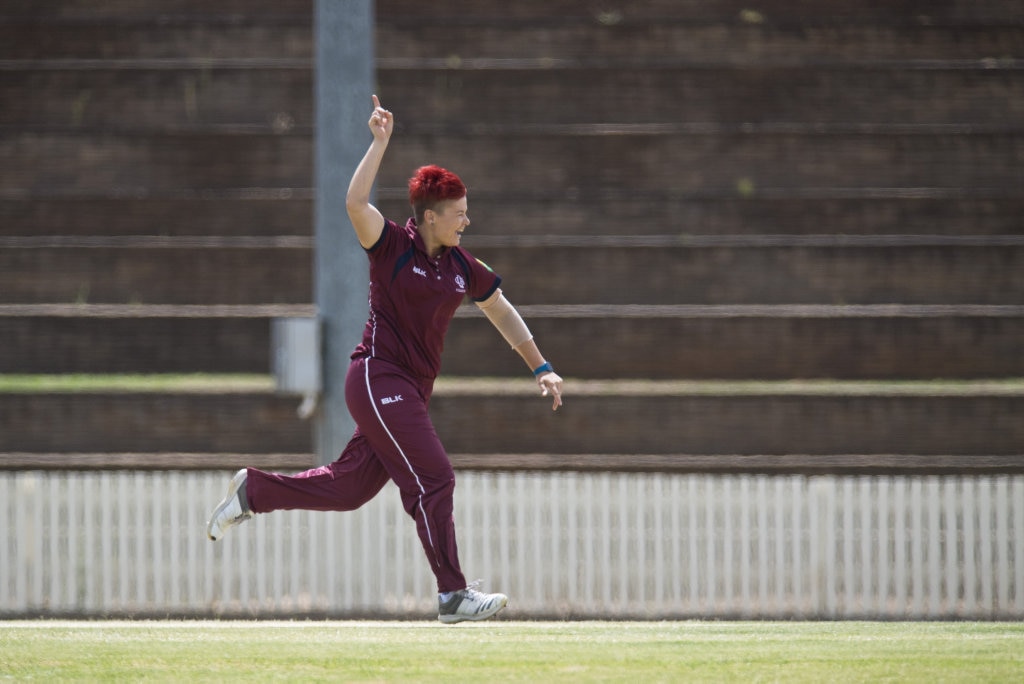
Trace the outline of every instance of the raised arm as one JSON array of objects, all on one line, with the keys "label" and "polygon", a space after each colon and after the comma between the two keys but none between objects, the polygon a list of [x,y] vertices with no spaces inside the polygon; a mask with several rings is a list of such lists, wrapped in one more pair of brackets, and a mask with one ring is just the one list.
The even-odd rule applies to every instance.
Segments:
[{"label": "raised arm", "polygon": [[391,112],[381,107],[378,97],[373,94],[372,99],[374,108],[368,123],[373,136],[373,140],[351,179],[346,197],[346,208],[360,244],[365,248],[373,246],[379,239],[384,227],[384,219],[380,212],[369,202],[372,189],[385,151],[393,131],[394,119]]},{"label": "raised arm", "polygon": [[545,360],[526,324],[518,312],[498,289],[487,299],[476,304],[512,347],[523,359],[533,373],[543,396],[552,395],[552,409],[555,410],[562,405],[562,379],[553,369],[552,365]]}]

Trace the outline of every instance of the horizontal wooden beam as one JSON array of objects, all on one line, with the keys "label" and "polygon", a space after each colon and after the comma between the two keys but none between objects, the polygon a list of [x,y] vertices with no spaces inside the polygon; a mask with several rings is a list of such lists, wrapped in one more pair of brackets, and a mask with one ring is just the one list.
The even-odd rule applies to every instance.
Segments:
[{"label": "horizontal wooden beam", "polygon": [[[1024,376],[1024,354],[1020,354],[1024,330],[1024,313],[1019,306],[972,307],[836,306],[596,306],[553,307],[524,305],[520,311],[548,357],[566,377],[668,379],[775,379],[808,378],[871,379],[993,378]],[[2,373],[270,373],[270,323],[274,317],[314,315],[309,305],[275,305],[236,307],[77,305],[0,305],[0,336],[6,344],[0,363]],[[519,377],[524,371],[521,360],[509,350],[491,325],[470,307],[452,321],[442,362],[442,375]],[[511,285],[506,289],[513,303],[521,299]]]},{"label": "horizontal wooden beam", "polygon": [[58,453],[42,453],[16,452],[0,454],[0,470],[71,470],[120,469],[143,470],[198,470],[221,469],[233,470],[248,467],[278,472],[299,472],[315,466],[312,453],[260,454],[171,452],[151,453],[80,453],[76,452]]},{"label": "horizontal wooden beam", "polygon": [[[632,472],[761,474],[766,475],[848,475],[871,476],[907,475],[987,475],[1024,473],[1024,455],[985,456],[979,455],[915,455],[909,454],[761,455],[629,454],[459,453],[449,455],[456,470],[567,472]],[[305,453],[284,454],[186,453],[21,453],[0,453],[0,470],[233,470],[248,466],[274,472],[295,473],[314,467],[314,455]]]},{"label": "horizontal wooden beam", "polygon": [[[889,456],[906,454],[941,459],[949,455],[1008,458],[1024,454],[1024,392],[1001,389],[954,392],[947,388],[898,393],[798,391],[700,392],[573,392],[572,381],[566,383],[563,408],[554,413],[549,399],[518,384],[508,393],[454,391],[441,387],[431,399],[431,414],[438,434],[451,454],[549,454],[575,458],[574,454],[605,454],[622,468],[621,454],[694,454],[753,457],[798,454],[823,458],[845,453],[871,456],[870,466],[879,468]],[[311,452],[311,426],[297,417],[298,398],[262,392],[92,392],[0,394],[0,453],[242,453],[287,454]]]},{"label": "horizontal wooden beam", "polygon": [[555,472],[567,471],[590,472],[740,473],[774,475],[794,474],[813,475],[934,475],[957,474],[1007,474],[1024,472],[1024,454],[999,456],[953,455],[926,456],[903,454],[875,455],[850,454],[822,455],[787,454],[779,455],[615,454],[492,454],[452,454],[451,459],[456,469],[475,470],[517,470]]}]

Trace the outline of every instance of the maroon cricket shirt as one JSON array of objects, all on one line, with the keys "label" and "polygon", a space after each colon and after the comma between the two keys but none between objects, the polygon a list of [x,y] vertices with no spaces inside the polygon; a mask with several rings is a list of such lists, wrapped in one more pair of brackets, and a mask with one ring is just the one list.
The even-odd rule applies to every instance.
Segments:
[{"label": "maroon cricket shirt", "polygon": [[382,359],[400,366],[416,377],[433,380],[439,373],[444,340],[451,319],[466,296],[477,302],[487,299],[500,286],[501,278],[462,247],[444,248],[437,258],[430,258],[413,217],[403,227],[387,219],[381,236],[367,251],[370,261],[369,316],[362,339],[350,358],[369,357]]}]

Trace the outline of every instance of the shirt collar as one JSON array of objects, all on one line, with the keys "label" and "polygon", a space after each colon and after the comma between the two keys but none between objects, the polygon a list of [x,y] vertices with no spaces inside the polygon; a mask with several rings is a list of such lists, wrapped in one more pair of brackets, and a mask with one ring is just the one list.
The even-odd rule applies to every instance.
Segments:
[{"label": "shirt collar", "polygon": [[[415,247],[422,253],[432,259],[426,251],[426,247],[417,225],[415,217],[411,217],[407,220],[406,229],[413,237]],[[447,254],[449,247],[443,246],[437,258],[441,258]]]}]

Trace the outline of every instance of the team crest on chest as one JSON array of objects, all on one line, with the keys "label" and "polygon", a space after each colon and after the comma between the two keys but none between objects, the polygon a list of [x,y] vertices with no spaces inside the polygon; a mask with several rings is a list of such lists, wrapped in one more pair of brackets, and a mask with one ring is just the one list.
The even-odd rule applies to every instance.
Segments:
[{"label": "team crest on chest", "polygon": [[466,293],[466,282],[464,278],[460,273],[455,276],[455,282],[457,287],[457,291],[461,293]]}]

